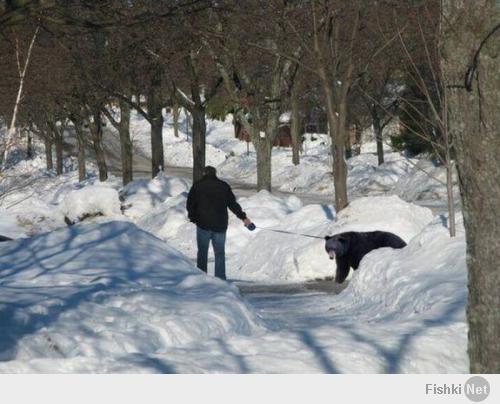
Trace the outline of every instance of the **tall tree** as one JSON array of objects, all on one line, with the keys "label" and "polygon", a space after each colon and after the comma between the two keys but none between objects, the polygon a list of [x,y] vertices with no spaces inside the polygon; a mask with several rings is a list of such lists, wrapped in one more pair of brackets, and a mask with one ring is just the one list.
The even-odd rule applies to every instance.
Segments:
[{"label": "tall tree", "polygon": [[207,30],[204,42],[211,54],[224,81],[225,88],[235,107],[235,116],[248,133],[256,151],[257,175],[257,189],[271,191],[272,179],[271,160],[273,143],[278,134],[279,118],[283,108],[283,102],[286,95],[285,77],[292,72],[291,66],[292,61],[282,56],[285,47],[288,51],[286,22],[288,11],[286,2],[271,2],[255,0],[244,9],[239,8],[234,1],[228,3],[223,11],[211,13],[215,29],[211,32]]},{"label": "tall tree", "polygon": [[443,66],[448,82],[448,94],[450,110],[449,122],[454,138],[467,244],[467,255],[469,299],[467,309],[469,328],[469,338],[468,349],[471,373],[500,373],[500,287],[500,176],[500,165],[497,160],[500,153],[500,115],[498,110],[500,103],[500,4],[493,0],[480,0],[473,2],[462,0],[443,0],[443,28],[445,36]]},{"label": "tall tree", "polygon": [[[207,105],[216,94],[222,79],[217,79],[212,72],[213,68],[206,63],[211,61],[210,57],[199,50],[188,49],[188,51],[183,58],[184,67],[182,76],[170,73],[172,86],[171,93],[175,105],[180,105],[189,112],[193,119],[192,132],[193,176],[193,181],[201,180],[206,162],[206,115]],[[179,71],[171,65],[170,71],[174,70]]]},{"label": "tall tree", "polygon": [[25,54],[23,54],[20,44],[19,37],[16,33],[14,33],[15,49],[15,55],[18,72],[18,78],[19,80],[17,94],[14,104],[11,121],[5,138],[2,163],[0,171],[4,171],[7,165],[9,153],[15,142],[17,130],[17,122],[20,104],[24,89],[27,70],[30,63],[33,48],[39,32],[39,26],[37,26],[29,41]]}]

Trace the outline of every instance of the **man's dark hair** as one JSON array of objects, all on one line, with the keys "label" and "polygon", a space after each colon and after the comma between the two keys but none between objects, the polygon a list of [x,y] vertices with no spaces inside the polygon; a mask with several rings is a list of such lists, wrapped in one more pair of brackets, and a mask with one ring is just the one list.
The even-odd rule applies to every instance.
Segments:
[{"label": "man's dark hair", "polygon": [[216,169],[214,167],[210,166],[206,166],[204,169],[203,174],[205,176],[212,177],[216,177]]}]

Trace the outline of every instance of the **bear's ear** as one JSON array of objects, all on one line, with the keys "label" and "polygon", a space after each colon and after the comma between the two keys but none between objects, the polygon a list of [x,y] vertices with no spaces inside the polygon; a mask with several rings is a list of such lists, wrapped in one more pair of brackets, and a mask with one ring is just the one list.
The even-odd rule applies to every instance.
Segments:
[{"label": "bear's ear", "polygon": [[331,239],[333,237],[331,236],[325,236],[324,239],[327,240]]},{"label": "bear's ear", "polygon": [[339,236],[338,239],[338,241],[344,244],[348,243],[348,238],[344,236]]}]

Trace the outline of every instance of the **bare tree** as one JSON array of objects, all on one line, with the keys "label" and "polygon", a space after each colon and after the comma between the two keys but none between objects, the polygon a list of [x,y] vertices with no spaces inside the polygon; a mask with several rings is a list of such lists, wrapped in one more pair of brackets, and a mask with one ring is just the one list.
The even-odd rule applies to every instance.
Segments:
[{"label": "bare tree", "polygon": [[[210,60],[209,55],[200,54],[200,51],[189,50],[183,58],[185,68],[183,77],[175,76],[171,75],[171,80],[172,86],[171,93],[176,105],[180,105],[189,112],[193,119],[192,132],[193,172],[193,181],[201,180],[206,162],[206,111],[207,105],[216,94],[222,79],[214,79],[210,77],[209,67],[205,61]],[[183,84],[189,88],[189,92],[182,89]],[[176,117],[174,113],[174,122]]]},{"label": "bare tree", "polygon": [[19,82],[17,94],[13,110],[11,121],[6,135],[3,156],[2,165],[0,169],[0,172],[5,170],[7,163],[10,150],[14,146],[16,138],[17,128],[16,126],[17,122],[19,107],[22,98],[26,74],[30,61],[32,52],[39,30],[39,26],[37,26],[32,36],[23,61],[18,36],[15,37],[15,55],[19,78]]},{"label": "bare tree", "polygon": [[[264,2],[256,1],[253,5],[243,10],[231,2],[233,13],[211,13],[215,30],[206,32],[203,41],[214,60],[224,82],[225,88],[233,104],[236,118],[248,133],[256,151],[257,167],[257,189],[271,191],[272,180],[271,160],[273,143],[278,133],[279,119],[282,111],[283,99],[286,95],[285,79],[291,72],[292,61],[282,56],[279,48],[288,47],[285,23],[288,11],[284,2]],[[248,14],[247,9],[256,11]]]},{"label": "bare tree", "polygon": [[500,166],[497,159],[500,154],[500,115],[497,110],[500,103],[500,68],[498,56],[500,41],[500,8],[497,1],[479,0],[475,2],[442,0],[443,13],[444,47],[442,58],[443,69],[448,80],[447,92],[450,114],[449,118],[450,128],[453,134],[467,243],[468,286],[469,292],[467,315],[469,326],[469,338],[468,349],[471,373],[500,373],[500,293],[500,273],[498,264],[500,260]]},{"label": "bare tree", "polygon": [[120,99],[118,102],[118,106],[120,114],[119,120],[113,113],[113,105],[109,110],[107,107],[103,107],[103,112],[108,120],[119,133],[120,141],[120,150],[122,170],[122,177],[123,185],[127,184],[133,180],[133,146],[130,134],[130,129],[131,107],[129,103]]}]

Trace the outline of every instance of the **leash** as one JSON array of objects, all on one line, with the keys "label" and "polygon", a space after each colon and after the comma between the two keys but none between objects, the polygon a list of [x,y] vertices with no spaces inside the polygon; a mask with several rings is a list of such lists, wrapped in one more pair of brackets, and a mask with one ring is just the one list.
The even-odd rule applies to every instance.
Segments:
[{"label": "leash", "polygon": [[321,239],[324,240],[324,237],[310,235],[308,234],[296,233],[288,231],[282,230],[272,229],[268,228],[264,228],[256,226],[257,229],[270,231],[273,232],[300,236],[317,239]]}]

